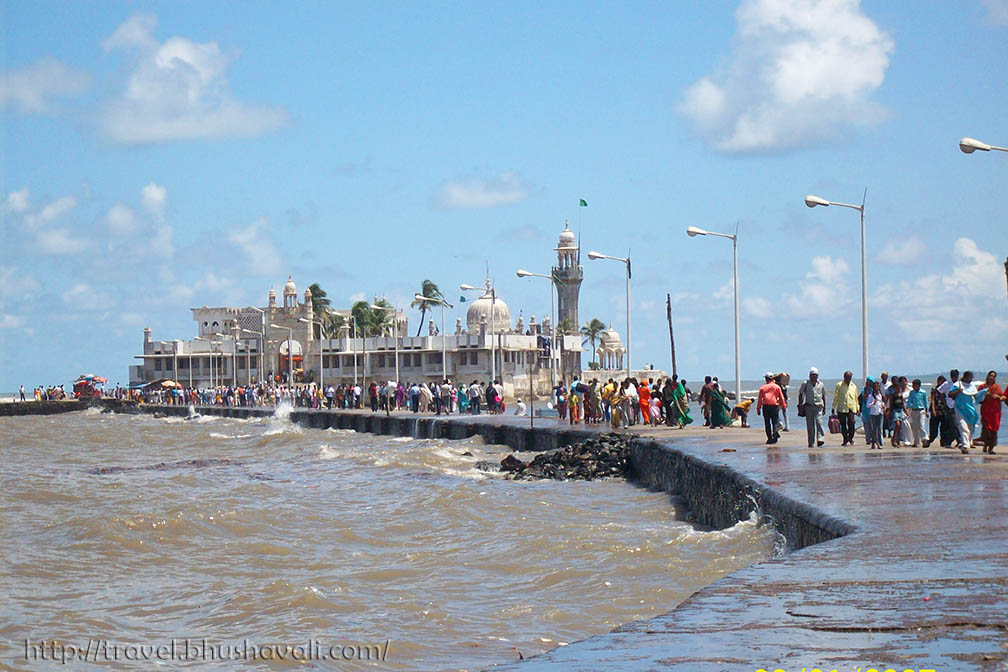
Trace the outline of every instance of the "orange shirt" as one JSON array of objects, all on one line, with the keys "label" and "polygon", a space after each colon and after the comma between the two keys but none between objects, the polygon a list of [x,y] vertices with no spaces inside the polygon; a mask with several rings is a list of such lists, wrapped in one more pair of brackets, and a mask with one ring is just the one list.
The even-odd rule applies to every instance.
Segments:
[{"label": "orange shirt", "polygon": [[760,387],[758,395],[757,412],[764,406],[778,406],[782,408],[786,408],[787,404],[780,386],[772,381]]},{"label": "orange shirt", "polygon": [[639,398],[639,402],[642,406],[649,405],[650,395],[649,388],[645,385],[641,385],[638,389]]}]

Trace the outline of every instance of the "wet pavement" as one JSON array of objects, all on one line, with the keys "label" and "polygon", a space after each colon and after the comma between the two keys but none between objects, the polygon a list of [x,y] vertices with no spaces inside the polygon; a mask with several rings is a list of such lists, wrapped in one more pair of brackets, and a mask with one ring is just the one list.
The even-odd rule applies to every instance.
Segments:
[{"label": "wet pavement", "polygon": [[762,431],[738,429],[708,430],[694,427],[681,432],[663,429],[641,431],[669,447],[733,469],[789,497],[854,525],[856,531],[839,539],[807,547],[735,573],[693,595],[672,612],[658,618],[624,625],[613,631],[501,669],[742,671],[857,670],[1008,670],[1008,459],[1005,455],[961,454],[958,450],[898,448],[870,451],[863,445],[841,448],[837,437],[826,437],[833,445],[808,449],[803,431],[787,433],[775,448],[761,444]]}]

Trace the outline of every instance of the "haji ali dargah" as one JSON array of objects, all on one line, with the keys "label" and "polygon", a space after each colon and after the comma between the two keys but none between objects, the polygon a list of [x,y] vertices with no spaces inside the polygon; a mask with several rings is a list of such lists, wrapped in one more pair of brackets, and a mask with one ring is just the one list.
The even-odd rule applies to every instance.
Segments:
[{"label": "haji ali dargah", "polygon": [[[556,246],[552,278],[557,298],[557,323],[544,310],[540,321],[531,312],[527,322],[521,313],[514,321],[505,298],[496,293],[488,271],[482,294],[470,302],[464,324],[459,316],[450,330],[441,328],[442,303],[428,303],[429,322],[413,335],[403,309],[378,299],[367,309],[384,317],[369,330],[350,309],[326,309],[326,316],[317,314],[310,287],[300,293],[294,278],[288,277],[280,296],[270,287],[265,307],[207,306],[191,308],[196,335],[188,339],[155,340],[151,328],[144,328],[141,362],[130,367],[131,387],[168,377],[190,387],[251,384],[262,381],[333,384],[357,383],[369,380],[432,381],[446,378],[461,381],[497,379],[503,383],[506,395],[521,394],[532,388],[536,395],[547,394],[556,381],[582,375],[582,338],[571,325],[578,325],[578,296],[584,276],[580,244],[566,223]],[[610,326],[596,340],[594,358],[599,364],[590,374],[601,379],[624,376],[626,351],[619,334]]]}]

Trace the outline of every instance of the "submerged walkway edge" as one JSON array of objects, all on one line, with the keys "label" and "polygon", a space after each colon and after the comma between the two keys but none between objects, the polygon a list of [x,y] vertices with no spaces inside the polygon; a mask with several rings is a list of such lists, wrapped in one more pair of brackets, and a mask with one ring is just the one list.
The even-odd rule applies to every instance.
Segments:
[{"label": "submerged walkway edge", "polygon": [[[965,455],[943,449],[867,451],[862,447],[823,451],[781,447],[769,450],[749,435],[714,433],[637,438],[630,444],[635,481],[678,497],[696,523],[722,530],[758,511],[786,538],[790,553],[741,569],[700,590],[665,615],[629,624],[523,661],[497,665],[494,670],[671,670],[695,672],[777,670],[863,670],[867,669],[1008,672],[1008,461],[1002,456]],[[537,419],[533,430],[526,419],[512,416],[445,416],[295,409],[290,421],[312,428],[335,428],[418,438],[462,439],[478,435],[486,442],[522,451],[550,450],[577,442],[605,430],[601,425],[571,429],[553,419]],[[200,413],[230,417],[268,417],[275,411],[265,408],[202,407]],[[186,416],[189,409],[181,406],[140,406],[142,412]]]}]

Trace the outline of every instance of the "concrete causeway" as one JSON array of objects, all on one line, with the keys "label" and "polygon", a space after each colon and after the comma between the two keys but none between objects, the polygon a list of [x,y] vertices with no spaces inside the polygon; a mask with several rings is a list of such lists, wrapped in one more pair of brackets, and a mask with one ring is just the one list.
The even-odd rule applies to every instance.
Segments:
[{"label": "concrete causeway", "polygon": [[[524,661],[497,665],[500,670],[669,670],[697,672],[807,671],[932,670],[1008,671],[1008,446],[993,455],[937,448],[868,450],[863,444],[841,449],[838,436],[826,437],[834,446],[806,449],[804,430],[789,432],[776,447],[764,446],[762,429],[703,429],[694,426],[685,430],[637,428],[632,454],[637,480],[680,499],[696,522],[721,527],[732,524],[758,506],[794,549],[780,557],[742,569],[695,593],[667,615],[629,624]],[[427,438],[459,438],[479,434],[489,441],[523,449],[549,449],[607,429],[604,425],[570,427],[553,419],[535,418],[536,430],[528,430],[529,419],[510,416],[425,416],[294,410],[291,420],[313,427],[338,427]],[[230,416],[269,415],[272,409],[199,408],[199,412]],[[143,411],[185,414],[185,407],[148,407]]]}]

